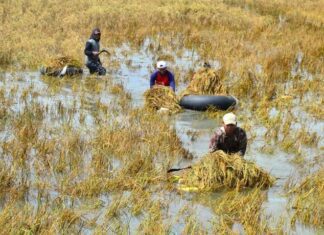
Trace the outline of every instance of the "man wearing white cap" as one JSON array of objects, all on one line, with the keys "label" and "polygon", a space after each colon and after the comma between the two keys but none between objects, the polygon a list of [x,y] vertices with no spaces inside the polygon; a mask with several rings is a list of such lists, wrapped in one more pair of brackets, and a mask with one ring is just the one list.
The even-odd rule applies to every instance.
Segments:
[{"label": "man wearing white cap", "polygon": [[154,85],[158,85],[169,86],[175,91],[175,83],[174,76],[171,72],[167,70],[167,65],[165,61],[158,61],[157,64],[157,70],[151,75],[150,80],[150,87],[151,89]]},{"label": "man wearing white cap", "polygon": [[243,157],[246,151],[247,141],[247,137],[245,131],[241,128],[237,126],[236,116],[232,113],[228,113],[223,116],[223,126],[217,129],[215,133],[211,139],[209,147],[210,152],[213,152],[217,150],[222,150],[226,153],[231,154],[237,153]]}]

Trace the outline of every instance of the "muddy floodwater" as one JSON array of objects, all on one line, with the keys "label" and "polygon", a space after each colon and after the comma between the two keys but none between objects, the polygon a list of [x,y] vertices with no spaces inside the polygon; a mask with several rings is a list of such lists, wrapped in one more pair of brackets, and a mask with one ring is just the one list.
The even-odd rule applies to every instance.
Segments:
[{"label": "muddy floodwater", "polygon": [[[253,100],[237,97],[239,101],[238,109],[235,111],[238,117],[238,124],[244,127],[249,126],[247,133],[249,140],[245,158],[253,161],[277,179],[274,185],[266,191],[268,196],[262,206],[264,214],[271,226],[277,226],[281,223],[288,228],[291,234],[322,234],[324,230],[305,225],[297,221],[296,226],[290,229],[290,219],[293,212],[286,189],[287,184],[292,180],[300,182],[303,177],[309,173],[315,171],[322,162],[324,143],[324,120],[315,119],[301,107],[297,105],[290,110],[296,118],[290,129],[298,131],[302,127],[307,127],[308,133],[316,133],[319,142],[314,146],[300,146],[299,152],[305,159],[304,164],[299,164],[294,161],[296,155],[295,151],[286,151],[271,143],[264,137],[268,129],[259,121],[255,110],[246,109],[242,108],[241,104],[246,106],[246,102],[258,102],[258,100]],[[96,93],[91,89],[81,92],[75,88],[77,83],[87,83],[88,71],[85,67],[85,74],[79,78],[64,79],[58,78],[43,78],[38,71],[3,71],[0,76],[0,86],[5,89],[5,96],[10,98],[12,102],[11,108],[13,112],[19,113],[26,104],[17,99],[28,89],[34,96],[28,97],[26,101],[31,100],[45,106],[54,112],[58,112],[58,107],[62,107],[66,110],[74,108],[76,112],[71,116],[73,125],[76,129],[80,126],[79,130],[86,140],[93,138],[91,129],[96,127],[95,105],[99,101],[108,107],[114,102],[118,102],[116,95],[109,92],[105,88]],[[108,75],[100,78],[89,78],[96,79],[104,87],[112,86],[111,84],[122,84],[124,88],[131,96],[131,103],[133,107],[141,107],[145,104],[143,94],[149,87],[149,76],[153,69],[155,58],[154,53],[147,50],[148,45],[144,44],[140,51],[135,51],[126,45],[116,49],[114,54],[110,58],[106,57],[102,58],[104,64],[107,68]],[[203,112],[184,110],[183,112],[170,116],[161,114],[161,119],[169,119],[170,127],[174,127],[185,148],[193,154],[193,159],[179,158],[172,167],[185,167],[200,160],[208,151],[209,140],[214,131],[221,123],[222,112],[213,115]],[[206,193],[184,192],[179,193],[174,191],[153,194],[152,197],[162,198],[168,205],[166,212],[168,220],[173,222],[170,233],[175,234],[181,234],[186,223],[178,214],[185,207],[198,218],[199,222],[207,229],[212,227],[213,220],[217,220],[217,216],[209,206],[222,193]],[[190,70],[196,71],[203,63],[197,53],[191,50],[183,50],[182,55],[173,55],[173,60],[168,62],[171,69],[175,71],[177,83],[176,93],[179,94],[188,84],[180,79],[188,74]],[[104,219],[104,211],[113,199],[113,193],[99,196],[101,206],[85,215],[87,219],[96,218],[99,225]],[[141,222],[141,216],[133,216],[129,213],[125,212],[121,217],[124,222],[128,224],[131,233],[137,229]],[[65,201],[66,207],[78,207],[91,204],[92,200],[88,198],[73,200],[66,197]],[[40,202],[37,198],[38,190],[30,190],[24,200],[36,207]],[[63,121],[59,118],[45,117],[47,125],[54,127]],[[11,138],[11,133],[4,128],[0,133],[1,143]],[[241,234],[245,234],[240,223],[234,223],[233,228]],[[219,61],[210,61],[213,67],[218,69],[222,66]],[[93,234],[91,227],[82,229],[83,234]],[[280,112],[274,108],[268,114],[275,116]],[[50,195],[53,199],[59,194],[53,190]],[[50,79],[61,81],[58,85]],[[114,167],[119,167],[117,160]],[[309,94],[311,100],[316,98]],[[261,69],[257,65],[256,70]],[[123,194],[128,195],[127,190]],[[3,201],[1,207],[5,206]]]}]

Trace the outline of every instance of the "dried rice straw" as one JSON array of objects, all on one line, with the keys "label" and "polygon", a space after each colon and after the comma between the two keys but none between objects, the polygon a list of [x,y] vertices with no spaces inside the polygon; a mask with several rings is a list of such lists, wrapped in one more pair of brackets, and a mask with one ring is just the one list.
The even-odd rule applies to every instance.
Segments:
[{"label": "dried rice straw", "polygon": [[169,88],[171,87],[163,86],[154,86],[152,89],[148,90],[144,93],[145,101],[145,106],[153,110],[159,110],[160,108],[164,108],[168,109],[170,113],[176,113],[180,111],[181,109],[178,98],[177,98],[175,93]]},{"label": "dried rice straw", "polygon": [[181,97],[192,94],[201,95],[215,95],[226,94],[226,90],[222,83],[224,77],[223,74],[223,70],[219,70],[217,71],[213,69],[209,68],[202,68],[196,72],[185,91],[181,94]]},{"label": "dried rice straw", "polygon": [[208,191],[214,191],[223,188],[250,187],[250,188],[254,187],[269,188],[274,182],[274,178],[254,163],[243,159],[239,154],[229,155],[222,151],[216,151],[216,152],[207,154],[199,163],[193,166],[191,171],[186,172],[181,183],[196,187],[201,190]]}]

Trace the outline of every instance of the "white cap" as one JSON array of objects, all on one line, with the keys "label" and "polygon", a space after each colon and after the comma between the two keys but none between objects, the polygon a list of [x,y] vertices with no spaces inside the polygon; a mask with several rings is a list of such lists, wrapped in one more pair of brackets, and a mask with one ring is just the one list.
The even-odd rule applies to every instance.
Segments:
[{"label": "white cap", "polygon": [[236,117],[233,113],[228,113],[223,116],[223,121],[225,125],[233,124],[235,125],[237,124]]},{"label": "white cap", "polygon": [[163,69],[167,68],[167,65],[165,61],[158,61],[157,64],[157,68],[159,69]]}]

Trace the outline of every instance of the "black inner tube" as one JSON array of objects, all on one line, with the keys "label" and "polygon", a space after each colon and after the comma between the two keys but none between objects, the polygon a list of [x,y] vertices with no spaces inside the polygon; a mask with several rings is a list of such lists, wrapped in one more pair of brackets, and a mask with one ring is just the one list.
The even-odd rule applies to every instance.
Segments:
[{"label": "black inner tube", "polygon": [[221,110],[226,110],[233,106],[237,105],[237,101],[234,97],[230,96],[216,95],[188,95],[183,97],[182,97],[180,101],[180,106],[186,109],[188,109],[200,111],[204,111],[211,107],[211,108],[215,108]]}]

